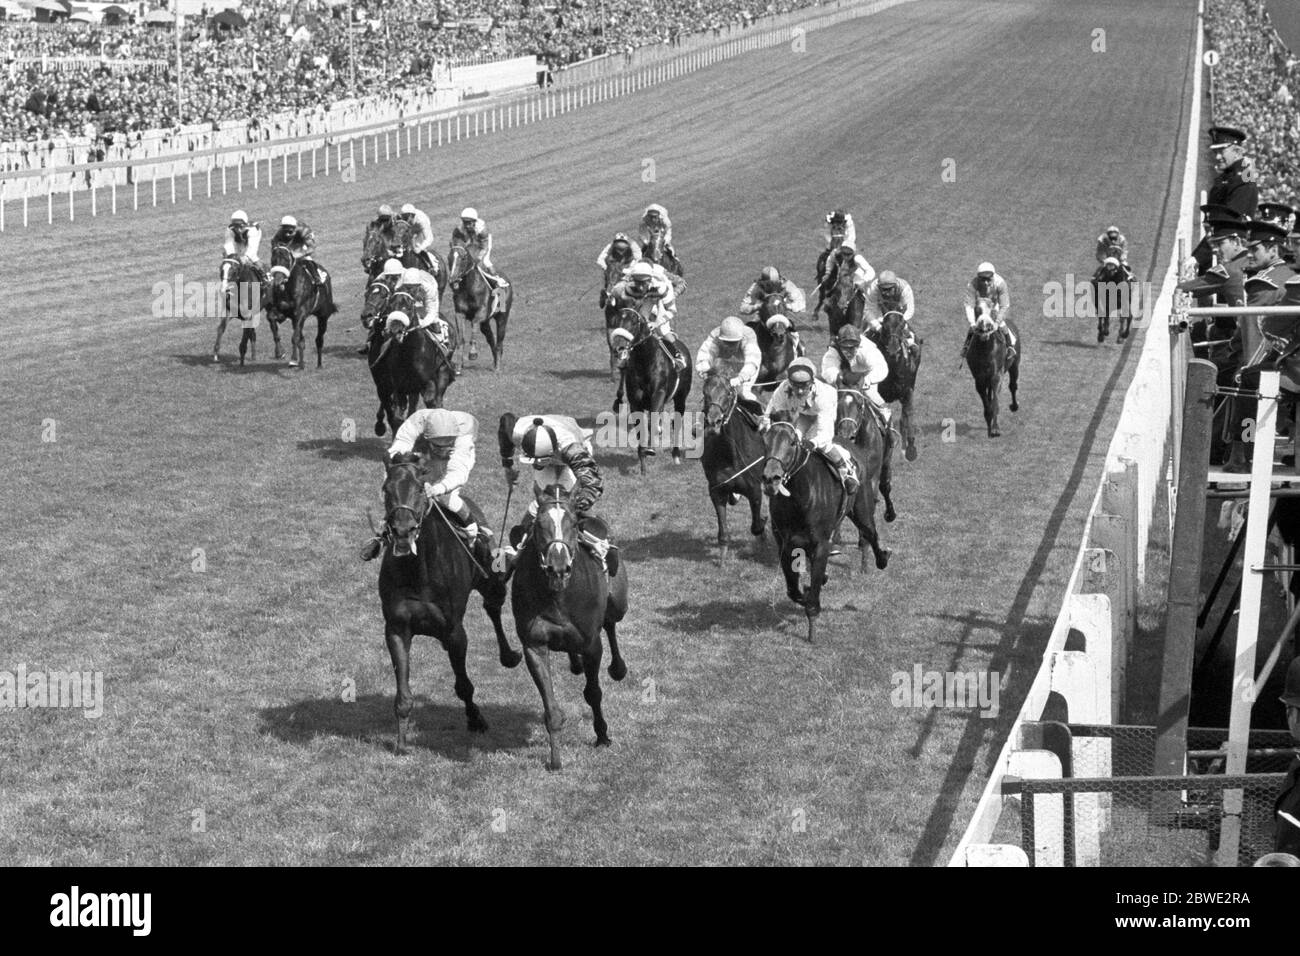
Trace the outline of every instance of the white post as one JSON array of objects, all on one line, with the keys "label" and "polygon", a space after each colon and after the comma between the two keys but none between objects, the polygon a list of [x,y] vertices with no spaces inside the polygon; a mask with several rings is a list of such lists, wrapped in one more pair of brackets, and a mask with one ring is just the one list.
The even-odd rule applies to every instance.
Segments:
[{"label": "white post", "polygon": [[[1280,372],[1262,370],[1260,378],[1247,515],[1240,606],[1238,618],[1225,775],[1246,773],[1246,754],[1254,694],[1255,664],[1264,575],[1258,568],[1264,563],[1273,465]],[[1236,866],[1240,840],[1243,790],[1224,790],[1222,827],[1216,862],[1217,866]]]},{"label": "white post", "polygon": [[110,182],[111,188],[111,213],[115,215],[117,210],[116,207],[116,180],[112,179]]}]

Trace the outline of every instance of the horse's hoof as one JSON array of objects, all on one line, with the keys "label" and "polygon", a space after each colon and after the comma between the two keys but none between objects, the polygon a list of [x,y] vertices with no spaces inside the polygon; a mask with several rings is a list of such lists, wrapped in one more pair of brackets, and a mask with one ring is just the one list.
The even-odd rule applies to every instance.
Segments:
[{"label": "horse's hoof", "polygon": [[1106,334],[1099,332],[1097,338],[1098,343],[1103,343],[1106,339]]},{"label": "horse's hoof", "polygon": [[907,461],[915,461],[918,457],[919,453],[915,444],[909,444],[905,450],[905,457]]},{"label": "horse's hoof", "polygon": [[299,367],[299,363],[295,360],[291,360],[287,363],[289,368],[295,368]]},{"label": "horse's hoof", "polygon": [[486,733],[489,728],[488,724],[485,719],[480,716],[467,719],[467,729],[473,733]]},{"label": "horse's hoof", "polygon": [[995,438],[1000,437],[1001,433],[999,429],[990,428],[988,431],[988,438]]},{"label": "horse's hoof", "polygon": [[512,650],[502,654],[500,658],[500,662],[502,666],[508,669],[512,669],[518,666],[522,659],[522,655],[517,651]]},{"label": "horse's hoof", "polygon": [[609,676],[616,681],[621,681],[626,677],[627,671],[627,667],[623,659],[612,660],[608,668]]},{"label": "horse's hoof", "polygon": [[608,735],[597,736],[594,746],[599,747],[607,747],[611,746],[611,741]]},{"label": "horse's hoof", "polygon": [[558,757],[551,760],[547,760],[545,764],[546,769],[550,772],[557,772],[563,769],[562,761]]},{"label": "horse's hoof", "polygon": [[895,509],[891,506],[886,508],[885,517],[885,521],[892,524],[896,519],[896,514]]},{"label": "horse's hoof", "polygon": [[876,565],[878,569],[882,570],[886,569],[891,555],[892,553],[890,549],[882,549],[880,553],[876,558]]},{"label": "horse's hoof", "polygon": [[376,423],[373,428],[374,434],[378,437],[382,437],[385,433],[385,426],[380,423]]},{"label": "horse's hoof", "polygon": [[220,359],[218,354],[214,353],[212,356],[212,363],[219,363]]},{"label": "horse's hoof", "polygon": [[1019,408],[1018,402],[1013,401],[1010,405],[1009,408],[1012,413],[1017,412]]}]

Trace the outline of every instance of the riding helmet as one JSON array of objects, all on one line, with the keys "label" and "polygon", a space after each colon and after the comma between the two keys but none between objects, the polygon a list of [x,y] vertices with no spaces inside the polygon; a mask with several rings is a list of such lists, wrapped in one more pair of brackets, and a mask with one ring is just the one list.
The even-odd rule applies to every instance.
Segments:
[{"label": "riding helmet", "polygon": [[878,286],[882,289],[891,289],[897,286],[898,281],[895,273],[891,270],[883,270],[878,277]]},{"label": "riding helmet", "polygon": [[404,268],[400,260],[394,258],[390,258],[385,261],[382,271],[382,275],[394,275],[399,276],[403,273]]},{"label": "riding helmet", "polygon": [[247,224],[249,222],[247,213],[241,209],[236,211],[231,215],[230,222],[237,223],[235,222]]},{"label": "riding helmet", "polygon": [[856,346],[860,345],[862,338],[860,331],[854,325],[844,325],[839,331],[837,335],[837,341],[840,346]]},{"label": "riding helmet", "polygon": [[810,383],[816,379],[816,368],[812,361],[804,356],[793,360],[787,368],[786,372],[788,381],[798,384]]},{"label": "riding helmet", "polygon": [[521,444],[522,457],[534,463],[544,464],[556,453],[558,442],[554,430],[545,423],[544,419],[539,417],[533,419],[532,425],[524,435]]},{"label": "riding helmet", "polygon": [[479,217],[476,209],[472,207],[465,207],[460,214],[462,220],[477,220]]},{"label": "riding helmet", "polygon": [[744,324],[737,316],[729,316],[724,319],[719,328],[718,337],[719,341],[732,342],[738,342],[743,340],[744,336]]},{"label": "riding helmet", "polygon": [[977,269],[977,275],[991,277],[996,274],[996,270],[991,262],[985,261],[980,263]]},{"label": "riding helmet", "polygon": [[770,282],[779,282],[781,278],[779,271],[775,266],[768,266],[763,269],[760,277],[761,281]]}]

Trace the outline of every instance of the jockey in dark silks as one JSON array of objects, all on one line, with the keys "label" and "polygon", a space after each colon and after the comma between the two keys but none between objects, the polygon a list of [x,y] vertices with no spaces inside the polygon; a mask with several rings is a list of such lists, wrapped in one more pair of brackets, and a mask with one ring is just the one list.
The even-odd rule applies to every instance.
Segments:
[{"label": "jockey in dark silks", "polygon": [[299,225],[295,217],[286,214],[282,219],[276,232],[271,239],[272,258],[274,258],[274,249],[279,246],[288,247]]},{"label": "jockey in dark silks", "polygon": [[388,250],[384,235],[387,228],[394,219],[393,209],[385,203],[378,208],[376,218],[367,225],[363,240],[363,248],[361,264],[367,275],[371,275],[376,264],[384,262],[388,257]]}]

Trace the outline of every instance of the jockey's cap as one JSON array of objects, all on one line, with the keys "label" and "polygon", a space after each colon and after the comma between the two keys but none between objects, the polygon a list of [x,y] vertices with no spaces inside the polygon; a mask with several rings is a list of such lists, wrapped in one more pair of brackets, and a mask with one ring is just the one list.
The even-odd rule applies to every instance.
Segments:
[{"label": "jockey's cap", "polygon": [[717,336],[720,341],[729,342],[738,342],[743,340],[744,334],[744,324],[738,317],[732,316],[727,316],[720,325]]},{"label": "jockey's cap", "polygon": [[838,251],[842,254],[847,253],[852,254],[856,254],[856,247],[853,242],[846,240],[841,243]]},{"label": "jockey's cap", "polygon": [[479,217],[476,209],[472,207],[465,207],[460,214],[462,220],[477,220]]},{"label": "jockey's cap", "polygon": [[390,205],[386,204],[383,204],[378,207],[377,213],[377,217],[383,219],[393,217],[393,211]]},{"label": "jockey's cap", "polygon": [[654,271],[651,264],[642,260],[632,265],[627,274],[628,278],[632,280],[648,280],[654,277]]},{"label": "jockey's cap", "polygon": [[776,328],[790,329],[792,324],[788,317],[780,313],[776,313],[768,318],[763,325],[770,331],[775,331]]},{"label": "jockey's cap", "polygon": [[242,210],[237,210],[230,216],[230,222],[248,223],[248,216],[246,212]]},{"label": "jockey's cap", "polygon": [[1118,268],[1120,263],[1116,257],[1111,256],[1105,258],[1102,265],[1109,268]]},{"label": "jockey's cap", "polygon": [[456,413],[447,409],[439,408],[433,410],[425,416],[425,436],[433,440],[453,440],[460,436],[462,429]]},{"label": "jockey's cap", "polygon": [[281,218],[280,225],[283,226],[297,227],[298,225],[296,218],[291,215],[286,215]]},{"label": "jockey's cap", "polygon": [[400,211],[402,215],[413,215],[416,211],[416,207],[410,203],[406,203],[401,206]]},{"label": "jockey's cap", "polygon": [[411,323],[408,315],[404,311],[396,310],[389,314],[387,321],[390,324],[401,324],[409,327]]},{"label": "jockey's cap", "polygon": [[558,443],[554,430],[541,418],[534,418],[532,425],[525,433],[521,442],[521,458],[532,463],[543,463],[551,458],[556,452]]},{"label": "jockey's cap", "polygon": [[760,280],[767,282],[779,282],[781,277],[777,268],[773,266],[768,266],[763,269],[761,273]]},{"label": "jockey's cap", "polygon": [[666,209],[658,204],[649,204],[646,208],[643,214],[646,217],[661,217],[666,216]]},{"label": "jockey's cap", "polygon": [[996,271],[992,263],[987,261],[984,261],[979,264],[977,268],[977,275],[981,276],[992,277]]},{"label": "jockey's cap", "polygon": [[804,356],[793,360],[786,370],[787,378],[792,384],[810,384],[816,377],[816,368],[812,361]]},{"label": "jockey's cap", "polygon": [[1107,235],[1113,238],[1119,236],[1119,230],[1117,226],[1112,225],[1107,227],[1106,231]]},{"label": "jockey's cap", "polygon": [[847,213],[841,209],[837,209],[826,215],[826,220],[828,223],[839,224],[847,223]]},{"label": "jockey's cap", "polygon": [[400,276],[404,270],[402,263],[397,258],[390,258],[385,261],[382,271],[382,275],[395,275]]},{"label": "jockey's cap", "polygon": [[892,288],[896,286],[898,282],[896,274],[891,270],[883,270],[878,277],[878,286],[882,288]]},{"label": "jockey's cap", "polygon": [[842,346],[856,346],[860,345],[862,337],[860,331],[854,326],[850,324],[842,327],[837,334],[837,343]]},{"label": "jockey's cap", "polygon": [[399,284],[403,285],[412,284],[422,286],[424,279],[429,275],[422,270],[414,267],[404,268],[401,273]]}]

